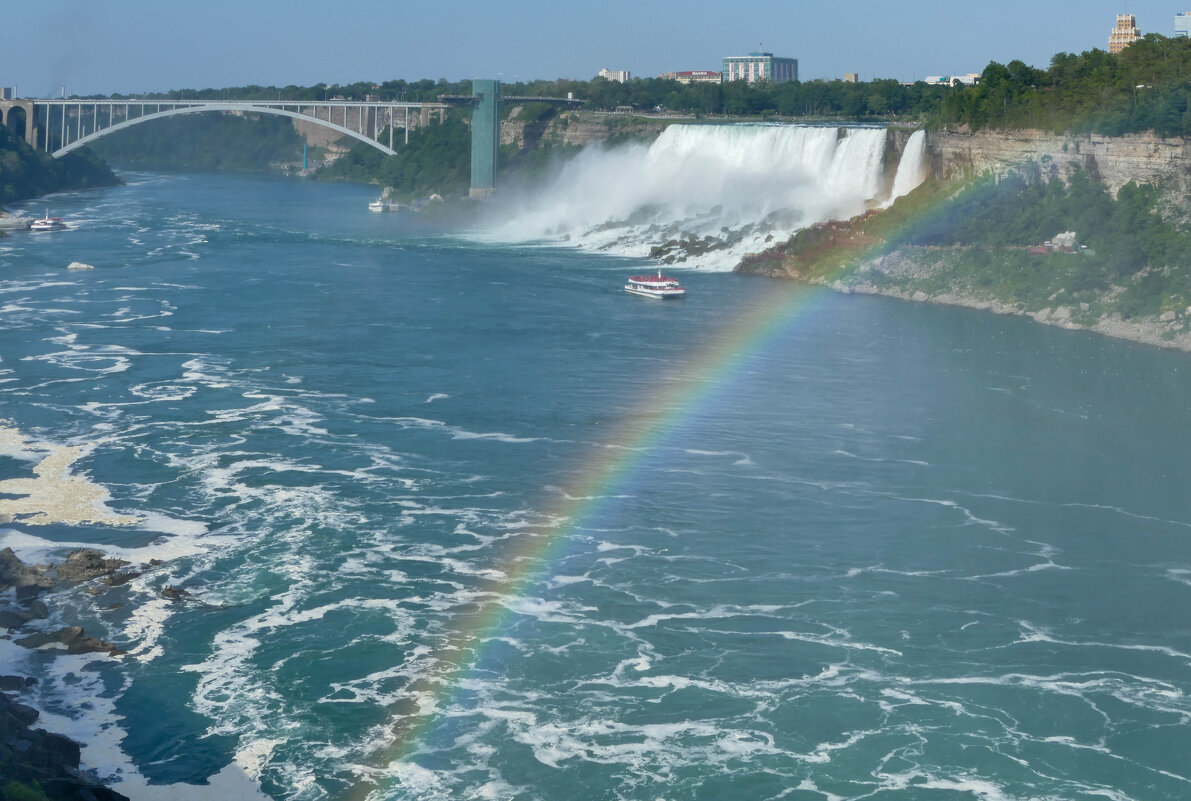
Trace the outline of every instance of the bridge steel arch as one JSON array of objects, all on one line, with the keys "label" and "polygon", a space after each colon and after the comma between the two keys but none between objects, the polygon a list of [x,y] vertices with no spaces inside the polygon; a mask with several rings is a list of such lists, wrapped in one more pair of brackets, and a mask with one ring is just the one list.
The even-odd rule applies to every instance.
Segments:
[{"label": "bridge steel arch", "polygon": [[265,105],[233,103],[213,103],[169,109],[132,118],[94,131],[52,152],[52,157],[58,158],[99,138],[140,123],[177,115],[217,111],[224,112],[252,112],[279,115],[317,124],[356,139],[373,147],[388,155],[396,155],[395,150],[361,133],[341,125],[309,115]]}]

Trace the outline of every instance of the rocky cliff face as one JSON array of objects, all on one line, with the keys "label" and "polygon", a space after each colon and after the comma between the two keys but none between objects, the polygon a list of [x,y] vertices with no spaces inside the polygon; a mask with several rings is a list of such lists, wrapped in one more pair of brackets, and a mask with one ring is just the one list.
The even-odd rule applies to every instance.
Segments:
[{"label": "rocky cliff face", "polygon": [[1191,140],[1162,138],[1151,134],[1133,134],[1117,137],[1094,135],[1063,135],[1034,130],[965,132],[944,130],[930,133],[928,141],[932,176],[949,179],[991,171],[996,174],[1031,160],[1053,176],[1063,176],[1076,164],[1104,182],[1113,193],[1130,181],[1145,184],[1164,185],[1170,198],[1185,209],[1188,205],[1186,197],[1191,186]]},{"label": "rocky cliff face", "polygon": [[624,134],[647,139],[654,137],[670,124],[669,120],[637,117],[632,115],[577,111],[565,111],[543,123],[535,122],[527,123],[519,117],[518,109],[514,106],[509,116],[501,125],[501,145],[515,144],[520,148],[531,148],[541,141],[554,145],[573,146],[582,146]]}]

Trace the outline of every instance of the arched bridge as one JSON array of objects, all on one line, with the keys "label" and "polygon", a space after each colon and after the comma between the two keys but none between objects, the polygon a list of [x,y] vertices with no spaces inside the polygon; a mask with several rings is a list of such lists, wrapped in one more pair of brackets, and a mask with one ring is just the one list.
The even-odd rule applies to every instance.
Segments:
[{"label": "arched bridge", "polygon": [[[0,102],[0,123],[10,125],[9,117],[18,107],[25,113],[25,140],[33,147],[49,152],[56,158],[99,138],[134,125],[171,116],[207,112],[250,112],[280,115],[317,124],[366,143],[390,155],[395,153],[393,138],[396,127],[403,127],[406,143],[411,123],[411,112],[415,112],[423,126],[436,112],[440,120],[448,104],[440,103],[329,100],[325,101],[197,100],[118,100],[28,99],[16,101]],[[378,138],[388,128],[388,145]]]},{"label": "arched bridge", "polygon": [[[249,112],[279,115],[323,126],[365,143],[389,155],[394,155],[394,129],[402,128],[406,145],[414,113],[418,124],[425,127],[436,113],[441,123],[446,110],[454,105],[473,105],[472,144],[472,196],[483,196],[493,192],[500,135],[499,127],[500,81],[476,80],[472,96],[444,98],[447,102],[413,102],[326,100],[322,101],[253,100],[162,100],[156,99],[90,100],[68,99],[27,99],[0,101],[0,125],[17,128],[23,120],[26,143],[57,158],[106,135],[146,122],[173,116],[207,112]],[[583,101],[546,98],[515,98],[525,100],[573,104]],[[380,137],[387,130],[387,145]]]}]

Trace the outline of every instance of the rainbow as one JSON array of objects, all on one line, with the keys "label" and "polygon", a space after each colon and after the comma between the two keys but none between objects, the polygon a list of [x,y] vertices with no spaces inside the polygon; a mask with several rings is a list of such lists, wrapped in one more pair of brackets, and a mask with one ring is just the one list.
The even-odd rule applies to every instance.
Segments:
[{"label": "rainbow", "polygon": [[[483,658],[481,644],[506,628],[512,615],[509,601],[526,595],[545,575],[571,539],[571,534],[592,522],[636,482],[644,462],[653,450],[715,403],[727,388],[737,385],[737,374],[749,364],[742,354],[760,354],[773,345],[826,291],[780,282],[745,317],[731,322],[711,340],[714,344],[691,359],[676,374],[661,382],[657,391],[642,400],[638,408],[623,415],[627,421],[613,438],[600,444],[599,453],[558,496],[558,500],[544,510],[545,519],[556,521],[538,533],[519,536],[501,561],[510,566],[491,599],[471,613],[460,616],[455,632],[431,654],[441,666],[437,677],[412,690],[432,699],[393,710],[392,741],[370,756],[378,775],[385,773],[385,766],[407,759],[432,732],[439,719],[435,713],[450,706],[471,669]],[[347,794],[348,799],[366,799],[382,788],[372,779],[365,779]]]},{"label": "rainbow", "polygon": [[[431,701],[393,708],[392,741],[371,755],[374,776],[362,779],[346,796],[355,800],[371,798],[393,780],[387,767],[410,758],[442,719],[437,713],[451,706],[470,672],[483,658],[482,644],[504,630],[512,617],[510,601],[527,595],[558,559],[574,533],[591,524],[634,484],[649,454],[715,404],[718,396],[737,383],[737,375],[748,367],[749,356],[762,354],[825,298],[827,291],[789,282],[776,282],[747,314],[731,322],[711,338],[711,345],[699,352],[624,417],[627,421],[614,437],[601,444],[598,457],[585,464],[579,474],[544,511],[545,519],[555,521],[537,534],[520,536],[503,558],[507,577],[492,588],[495,596],[473,612],[458,617],[456,631],[432,653],[441,667],[437,676],[410,690]],[[894,224],[898,235],[917,222],[931,221],[950,198],[948,193],[937,193],[913,212],[913,219]],[[879,254],[885,243],[878,242],[858,251],[823,279],[829,282],[855,264]]]}]

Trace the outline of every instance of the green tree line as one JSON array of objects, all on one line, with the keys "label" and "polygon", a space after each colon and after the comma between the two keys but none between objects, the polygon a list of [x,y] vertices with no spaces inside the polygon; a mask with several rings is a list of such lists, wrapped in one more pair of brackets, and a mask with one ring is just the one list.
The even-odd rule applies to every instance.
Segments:
[{"label": "green tree line", "polygon": [[148,121],[94,141],[92,148],[104,160],[118,164],[147,164],[168,165],[206,171],[220,169],[244,170],[265,169],[271,164],[301,161],[303,141],[289,118],[266,114],[201,113]]},{"label": "green tree line", "polygon": [[0,203],[14,202],[62,190],[114,185],[120,182],[103,161],[85,148],[74,151],[57,160],[43,152],[35,151],[8,128],[0,126]]},{"label": "green tree line", "polygon": [[[745,82],[684,84],[665,78],[634,78],[622,84],[604,79],[516,81],[502,85],[506,96],[578,97],[586,110],[610,110],[627,105],[643,112],[659,108],[694,115],[812,117],[855,119],[913,118],[937,125],[967,124],[973,127],[1040,127],[1058,131],[1116,133],[1151,130],[1166,136],[1191,135],[1191,39],[1150,34],[1115,56],[1097,48],[1080,54],[1057,53],[1045,70],[1032,67],[1019,60],[988,64],[976,86],[942,86],[883,79],[854,83],[821,80],[749,84]],[[251,86],[176,90],[136,97],[172,99],[327,100],[333,99],[426,102],[471,94],[471,81],[438,80],[361,82],[343,85],[283,86]]]},{"label": "green tree line", "polygon": [[1119,134],[1151,130],[1163,136],[1191,136],[1191,39],[1150,34],[1115,55],[1096,49],[1079,54],[1056,53],[1047,69],[1036,69],[1016,60],[1004,65],[994,62],[985,67],[978,85],[946,96],[934,120],[938,124],[967,124],[974,128],[1041,128],[1059,132]]},{"label": "green tree line", "polygon": [[346,154],[318,172],[315,177],[319,180],[364,182],[378,182],[384,186],[396,188],[401,196],[408,197],[437,193],[445,195],[465,193],[470,183],[470,128],[462,111],[456,111],[448,114],[442,123],[411,131],[409,142],[398,148],[396,155],[387,155],[364,143],[355,144]]}]

